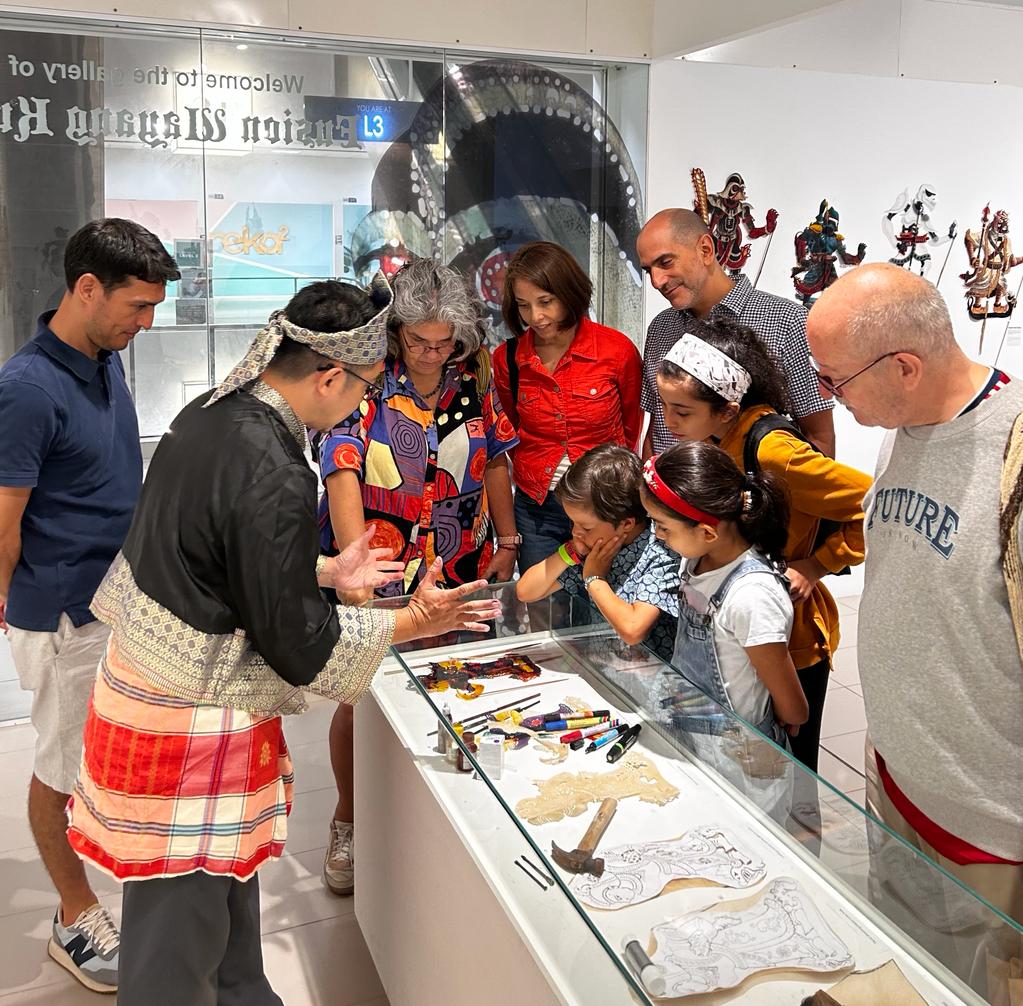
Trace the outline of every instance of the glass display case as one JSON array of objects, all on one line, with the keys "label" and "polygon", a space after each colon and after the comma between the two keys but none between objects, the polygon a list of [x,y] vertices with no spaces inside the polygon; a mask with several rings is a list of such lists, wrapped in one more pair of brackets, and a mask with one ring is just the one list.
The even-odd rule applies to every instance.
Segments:
[{"label": "glass display case", "polygon": [[518,929],[550,963],[562,1001],[659,1003],[694,996],[693,1003],[794,1004],[1010,1003],[1006,977],[1019,965],[1021,929],[735,715],[723,709],[643,647],[627,647],[586,604],[574,605],[559,594],[540,604],[520,605],[511,585],[494,585],[487,590],[502,600],[502,614],[486,634],[458,634],[395,647],[396,665],[373,685],[423,733],[419,759],[451,816],[460,814],[490,885],[516,886],[537,896],[511,902]]}]

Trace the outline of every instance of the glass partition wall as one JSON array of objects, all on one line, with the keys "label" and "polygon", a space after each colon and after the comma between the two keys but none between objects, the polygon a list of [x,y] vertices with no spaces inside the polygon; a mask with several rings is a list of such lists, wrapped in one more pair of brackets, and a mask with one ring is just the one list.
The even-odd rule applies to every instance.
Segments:
[{"label": "glass partition wall", "polygon": [[640,340],[643,322],[641,277],[633,244],[643,216],[647,90],[647,66],[557,62],[216,31],[126,27],[105,23],[0,16],[4,56],[0,71],[0,178],[5,208],[0,219],[0,363],[32,336],[37,315],[56,305],[63,290],[62,253],[67,236],[89,219],[108,214],[133,218],[156,232],[177,258],[183,278],[171,286],[151,332],[140,334],[124,356],[145,439],[158,439],[180,407],[224,376],[267,316],[304,284],[327,276],[366,280],[378,268],[392,274],[410,254],[429,255],[460,268],[475,283],[491,311],[494,344],[504,338],[499,309],[505,263],[517,246],[542,237],[569,247],[595,280],[594,316]]}]

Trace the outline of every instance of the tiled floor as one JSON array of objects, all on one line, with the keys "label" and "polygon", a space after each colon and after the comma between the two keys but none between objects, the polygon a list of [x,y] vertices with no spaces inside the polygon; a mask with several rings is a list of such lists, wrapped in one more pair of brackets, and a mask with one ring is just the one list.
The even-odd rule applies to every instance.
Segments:
[{"label": "tiled floor", "polygon": [[859,601],[859,596],[838,599],[842,640],[836,654],[824,712],[821,743],[822,751],[819,770],[821,776],[856,802],[862,804],[865,784],[864,777],[864,741],[866,733],[866,724],[857,663],[856,637]]},{"label": "tiled floor", "polygon": [[[296,769],[296,801],[289,825],[288,854],[260,871],[263,944],[267,972],[276,991],[289,1006],[387,1006],[387,1000],[355,918],[352,898],[335,898],[323,887],[320,875],[329,818],[336,799],[325,740],[333,705],[321,700],[305,716],[290,719],[285,726]],[[54,895],[31,839],[25,813],[24,796],[31,767],[34,730],[27,724],[0,727],[0,1005],[92,1006],[109,1001],[83,989],[46,956],[45,946],[55,905]],[[117,918],[121,909],[118,884],[100,874],[92,873],[94,888]]]},{"label": "tiled floor", "polygon": [[[263,942],[267,971],[276,990],[290,1006],[329,1003],[333,1006],[386,1006],[387,1001],[353,913],[353,900],[332,897],[323,887],[320,878],[327,822],[336,798],[325,739],[333,705],[320,701],[304,716],[287,721],[287,733],[296,768],[296,802],[289,824],[287,855],[261,871]],[[96,1005],[98,997],[80,988],[46,957],[45,945],[54,906],[53,894],[32,842],[24,809],[24,796],[31,768],[34,733],[28,723],[0,726],[0,1006],[43,1003],[49,1006]],[[866,728],[856,660],[856,626],[859,598],[839,600],[844,642],[837,654],[824,714],[820,774],[859,804],[863,798],[863,745]],[[0,719],[28,716],[28,696],[19,689],[6,640],[0,635]],[[115,882],[95,874],[95,889],[117,916],[121,900]]]}]

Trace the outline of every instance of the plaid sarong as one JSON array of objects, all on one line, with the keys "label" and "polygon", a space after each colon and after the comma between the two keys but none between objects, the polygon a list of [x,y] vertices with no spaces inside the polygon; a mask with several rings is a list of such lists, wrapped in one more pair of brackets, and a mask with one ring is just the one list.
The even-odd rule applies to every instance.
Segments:
[{"label": "plaid sarong", "polygon": [[156,690],[120,661],[114,632],[100,666],[84,734],[83,760],[69,805],[69,842],[79,855],[120,880],[170,877],[199,871],[247,880],[265,860],[282,856],[292,798],[293,772],[279,717],[260,717],[237,709],[196,705]]}]

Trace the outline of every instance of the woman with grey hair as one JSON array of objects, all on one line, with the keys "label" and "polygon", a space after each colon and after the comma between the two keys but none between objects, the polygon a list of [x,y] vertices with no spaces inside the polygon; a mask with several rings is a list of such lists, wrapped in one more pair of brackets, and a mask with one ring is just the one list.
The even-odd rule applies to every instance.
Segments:
[{"label": "woman with grey hair", "polygon": [[[333,556],[374,526],[371,547],[383,549],[406,566],[404,579],[377,590],[380,597],[412,592],[436,556],[444,558],[441,582],[451,586],[482,578],[508,580],[513,572],[520,540],[516,530],[507,453],[519,440],[495,393],[489,353],[483,344],[485,311],[481,300],[456,270],[425,259],[414,259],[395,275],[388,324],[389,349],[380,390],[371,388],[356,414],[315,439],[325,491],[320,507],[321,551]],[[331,759],[340,792],[324,868],[326,885],[337,894],[349,894],[354,888],[351,719],[351,707],[339,706],[330,730]],[[345,601],[362,601],[369,597],[345,597]]]}]

